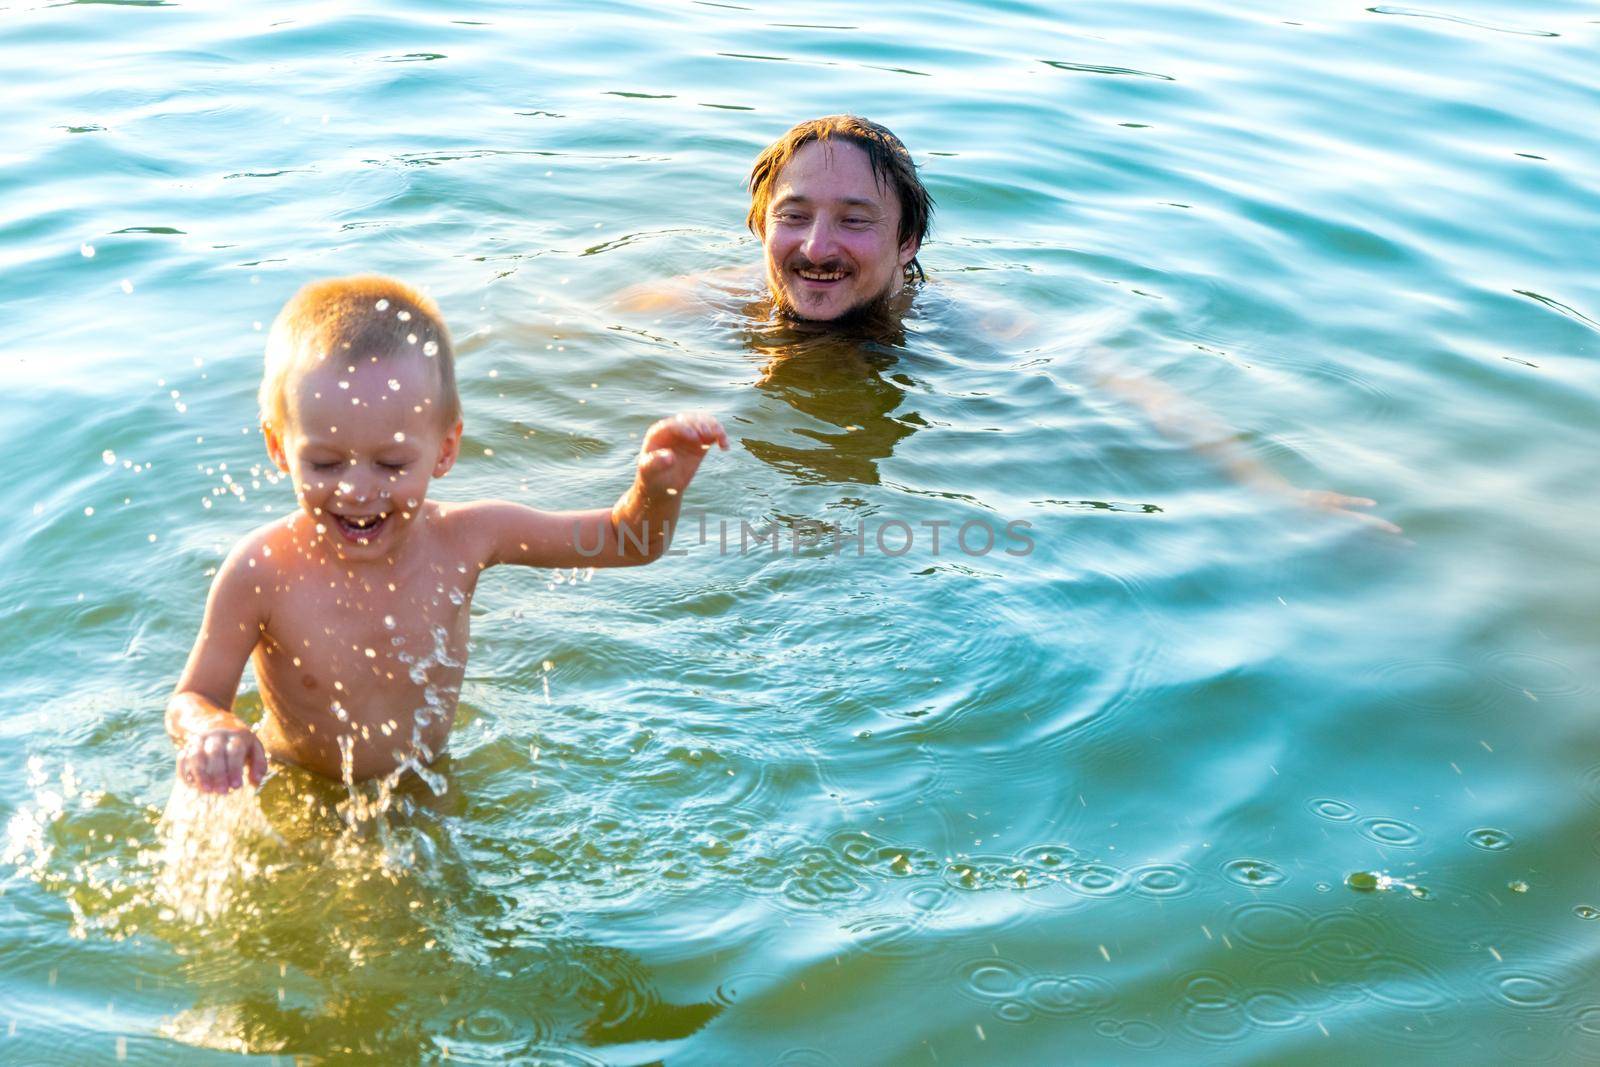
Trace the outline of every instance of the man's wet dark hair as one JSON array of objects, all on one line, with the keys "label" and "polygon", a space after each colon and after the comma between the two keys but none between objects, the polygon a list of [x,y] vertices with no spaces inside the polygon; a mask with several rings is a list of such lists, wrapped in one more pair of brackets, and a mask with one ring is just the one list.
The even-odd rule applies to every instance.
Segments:
[{"label": "man's wet dark hair", "polygon": [[[857,145],[867,154],[875,180],[896,193],[900,208],[898,245],[914,239],[919,247],[930,228],[933,200],[916,173],[916,167],[903,143],[889,129],[859,116],[845,114],[822,117],[797,124],[760,154],[749,176],[751,203],[747,216],[747,227],[758,237],[764,237],[765,216],[779,175],[801,147],[810,142],[839,140]],[[914,256],[905,269],[909,277],[925,277],[920,263]]]}]

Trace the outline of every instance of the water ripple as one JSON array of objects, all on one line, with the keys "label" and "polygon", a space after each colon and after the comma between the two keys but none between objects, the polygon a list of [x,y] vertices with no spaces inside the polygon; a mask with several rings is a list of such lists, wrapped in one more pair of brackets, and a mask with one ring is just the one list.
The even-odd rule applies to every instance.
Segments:
[{"label": "water ripple", "polygon": [[1401,820],[1382,817],[1373,817],[1362,820],[1359,826],[1359,832],[1370,840],[1385,846],[1395,848],[1415,848],[1422,842],[1422,831],[1417,827]]},{"label": "water ripple", "polygon": [[1237,884],[1255,888],[1269,888],[1277,886],[1287,880],[1287,874],[1280,868],[1266,861],[1251,859],[1238,859],[1225,864],[1222,870],[1227,879]]},{"label": "water ripple", "polygon": [[1233,936],[1242,943],[1265,952],[1290,953],[1299,951],[1311,937],[1312,917],[1306,910],[1286,903],[1270,902],[1251,902],[1232,910],[1228,924]]},{"label": "water ripple", "polygon": [[1484,827],[1472,830],[1466,836],[1467,842],[1474,847],[1485,851],[1496,852],[1508,850],[1513,845],[1513,838],[1508,832],[1490,827]]},{"label": "water ripple", "polygon": [[1114,989],[1108,981],[1097,977],[1081,975],[1054,976],[1048,975],[1033,978],[1027,983],[1024,998],[1029,1005],[1042,1014],[1059,1017],[1098,1013],[1110,1007],[1114,999]]},{"label": "water ripple", "polygon": [[1347,821],[1355,817],[1357,811],[1355,807],[1341,800],[1330,798],[1314,798],[1308,802],[1307,806],[1312,813],[1322,818],[1334,821]]},{"label": "water ripple", "polygon": [[1539,37],[1560,37],[1558,32],[1531,29],[1525,29],[1489,23],[1452,14],[1409,8],[1385,5],[1380,5],[1366,9],[1373,14],[1404,16],[1443,21],[1508,34]]},{"label": "water ripple", "polygon": [[1169,863],[1165,864],[1150,864],[1130,869],[1128,873],[1135,890],[1142,895],[1161,898],[1171,898],[1187,896],[1197,888],[1197,878],[1193,869],[1181,864]]}]

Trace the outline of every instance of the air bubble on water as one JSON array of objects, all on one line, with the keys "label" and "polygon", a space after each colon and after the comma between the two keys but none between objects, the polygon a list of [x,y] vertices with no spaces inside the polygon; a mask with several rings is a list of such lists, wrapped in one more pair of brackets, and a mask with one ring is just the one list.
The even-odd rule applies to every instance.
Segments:
[{"label": "air bubble on water", "polygon": [[1526,894],[1529,890],[1529,886],[1527,882],[1519,879],[1520,880],[1514,880],[1508,883],[1508,888],[1513,892],[1520,894]]},{"label": "air bubble on water", "polygon": [[375,310],[381,312],[387,310],[391,303],[386,299],[380,299],[375,305]]},{"label": "air bubble on water", "polygon": [[112,466],[116,464],[117,458],[113,450],[107,449],[101,453],[102,460],[107,466]]}]

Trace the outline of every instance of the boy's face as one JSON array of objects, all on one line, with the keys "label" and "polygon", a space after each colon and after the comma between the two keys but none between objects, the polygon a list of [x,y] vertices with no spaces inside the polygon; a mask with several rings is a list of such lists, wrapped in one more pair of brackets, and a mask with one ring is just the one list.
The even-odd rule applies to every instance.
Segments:
[{"label": "boy's face", "polygon": [[390,558],[404,541],[424,501],[430,480],[449,471],[460,447],[461,424],[441,425],[436,368],[421,354],[375,360],[347,355],[331,356],[289,383],[283,432],[267,429],[267,448],[277,466],[290,475],[301,506],[316,522],[323,539],[343,558],[358,560]]}]

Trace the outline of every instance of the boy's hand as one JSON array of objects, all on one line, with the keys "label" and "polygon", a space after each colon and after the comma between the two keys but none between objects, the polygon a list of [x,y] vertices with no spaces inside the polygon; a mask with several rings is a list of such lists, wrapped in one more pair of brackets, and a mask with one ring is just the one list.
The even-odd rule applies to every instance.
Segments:
[{"label": "boy's hand", "polygon": [[726,432],[715,418],[705,412],[685,412],[657,422],[645,434],[637,465],[638,479],[648,498],[680,495],[693,478],[706,452],[715,444],[726,450],[729,446]]},{"label": "boy's hand", "polygon": [[244,778],[247,773],[252,786],[259,785],[267,773],[267,762],[264,748],[253,732],[246,728],[220,728],[192,734],[177,757],[177,772],[180,779],[201,792],[224,794],[243,785]]}]

